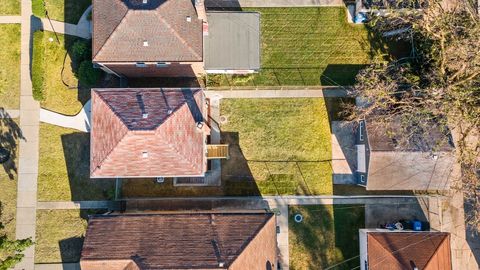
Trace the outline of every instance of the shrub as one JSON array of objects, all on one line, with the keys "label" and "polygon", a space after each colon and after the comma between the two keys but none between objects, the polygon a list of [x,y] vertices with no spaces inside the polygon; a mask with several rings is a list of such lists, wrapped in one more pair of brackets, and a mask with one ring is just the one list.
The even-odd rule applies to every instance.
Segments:
[{"label": "shrub", "polygon": [[78,40],[72,45],[72,49],[71,50],[73,59],[78,62],[82,62],[84,60],[88,59],[90,55],[90,48],[88,43],[83,40]]},{"label": "shrub", "polygon": [[32,90],[33,98],[38,101],[42,101],[44,99],[43,90],[44,78],[43,80],[44,70],[44,66],[45,64],[43,56],[43,51],[39,51],[45,47],[42,45],[44,37],[44,31],[34,31],[33,44],[32,69],[31,73],[32,83]]},{"label": "shrub", "polygon": [[97,82],[100,77],[100,71],[97,69],[93,68],[93,65],[91,61],[83,61],[80,65],[78,71],[78,76],[77,74],[80,84],[81,85],[86,86],[88,87],[93,85]]}]

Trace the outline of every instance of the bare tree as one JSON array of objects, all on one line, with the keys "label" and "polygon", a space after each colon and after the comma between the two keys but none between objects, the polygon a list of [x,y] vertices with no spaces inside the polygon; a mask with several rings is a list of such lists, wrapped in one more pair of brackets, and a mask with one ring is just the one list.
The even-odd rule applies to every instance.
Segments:
[{"label": "bare tree", "polygon": [[353,91],[354,95],[362,97],[368,106],[355,107],[352,119],[374,118],[388,126],[394,119],[401,119],[401,128],[397,129],[407,141],[413,136],[422,135],[424,139],[433,137],[428,135],[433,125],[444,130],[451,129],[455,135],[456,155],[462,170],[461,181],[454,186],[462,189],[472,210],[467,212],[467,219],[470,224],[480,228],[480,141],[479,137],[480,123],[480,18],[470,0],[454,0],[448,1],[428,0],[424,8],[420,10],[391,10],[387,16],[376,16],[369,24],[377,34],[411,42],[412,46],[412,53],[409,57],[388,61],[380,57],[374,60],[373,64],[361,71],[357,77],[357,83]]}]

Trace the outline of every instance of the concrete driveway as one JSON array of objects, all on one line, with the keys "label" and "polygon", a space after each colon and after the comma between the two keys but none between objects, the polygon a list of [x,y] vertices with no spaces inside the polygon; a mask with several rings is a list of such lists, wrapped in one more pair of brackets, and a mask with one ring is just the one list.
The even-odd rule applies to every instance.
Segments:
[{"label": "concrete driveway", "polygon": [[332,160],[333,178],[334,184],[355,184],[355,180],[353,174],[356,169],[356,157],[355,144],[354,127],[353,123],[344,121],[331,121],[331,133],[332,155]]}]

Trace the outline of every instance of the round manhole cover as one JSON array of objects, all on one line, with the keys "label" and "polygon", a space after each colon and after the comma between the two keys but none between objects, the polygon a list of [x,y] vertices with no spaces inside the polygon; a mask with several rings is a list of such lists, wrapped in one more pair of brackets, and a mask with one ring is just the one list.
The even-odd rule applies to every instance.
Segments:
[{"label": "round manhole cover", "polygon": [[227,123],[228,121],[228,117],[223,115],[221,116],[220,117],[220,123],[223,124]]},{"label": "round manhole cover", "polygon": [[300,214],[296,214],[294,217],[295,222],[299,223],[303,221],[303,216]]}]

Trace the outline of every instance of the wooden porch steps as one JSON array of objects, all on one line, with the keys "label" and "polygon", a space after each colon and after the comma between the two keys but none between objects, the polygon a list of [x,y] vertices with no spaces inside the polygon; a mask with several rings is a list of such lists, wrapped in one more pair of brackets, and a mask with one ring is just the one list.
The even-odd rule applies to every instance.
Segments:
[{"label": "wooden porch steps", "polygon": [[228,159],[229,157],[229,146],[225,144],[209,144],[211,145],[207,145],[207,159]]}]

